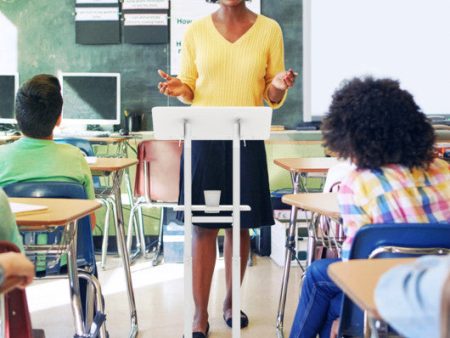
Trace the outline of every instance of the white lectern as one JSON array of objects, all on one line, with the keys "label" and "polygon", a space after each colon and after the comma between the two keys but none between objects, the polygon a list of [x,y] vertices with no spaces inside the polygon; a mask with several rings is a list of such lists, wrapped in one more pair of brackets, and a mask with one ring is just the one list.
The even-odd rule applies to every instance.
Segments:
[{"label": "white lectern", "polygon": [[[184,210],[185,228],[184,257],[184,274],[185,278],[184,291],[185,298],[184,325],[184,337],[192,337],[193,302],[192,293],[192,223],[232,223],[233,231],[232,286],[232,316],[233,320],[232,337],[236,338],[240,337],[240,211],[251,210],[248,206],[240,206],[240,140],[264,140],[270,138],[270,130],[272,110],[266,107],[156,107],[152,109],[155,138],[161,140],[184,140],[184,205],[177,208],[179,210]],[[208,216],[192,216],[192,211],[211,211],[211,207],[207,207],[203,205],[192,205],[192,198],[191,191],[192,183],[191,162],[192,140],[233,140],[233,205],[220,205],[214,211],[232,211],[232,217]]]}]

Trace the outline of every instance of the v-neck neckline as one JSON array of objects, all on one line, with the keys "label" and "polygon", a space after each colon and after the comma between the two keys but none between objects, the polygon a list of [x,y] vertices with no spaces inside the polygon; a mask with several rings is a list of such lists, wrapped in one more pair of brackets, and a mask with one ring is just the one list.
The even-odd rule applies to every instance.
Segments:
[{"label": "v-neck neckline", "polygon": [[213,28],[217,35],[219,35],[223,41],[230,45],[235,45],[245,38],[245,36],[249,35],[249,34],[254,28],[258,22],[261,15],[257,14],[255,22],[236,40],[234,41],[233,42],[227,39],[226,38],[217,28],[214,22],[213,17],[214,16],[210,15],[210,22]]}]

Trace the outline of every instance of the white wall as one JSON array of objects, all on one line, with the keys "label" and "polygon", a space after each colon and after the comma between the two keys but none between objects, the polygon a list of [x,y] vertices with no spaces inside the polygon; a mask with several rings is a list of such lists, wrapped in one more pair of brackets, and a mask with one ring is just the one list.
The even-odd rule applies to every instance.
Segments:
[{"label": "white wall", "polygon": [[9,19],[0,12],[0,74],[10,74],[18,72],[18,41],[17,30],[14,24],[8,20]]},{"label": "white wall", "polygon": [[314,116],[324,116],[331,101],[331,95],[343,79],[364,75],[373,75],[377,77],[388,77],[400,80],[402,87],[413,93],[417,102],[426,114],[450,114],[450,0],[304,0],[306,12],[311,25],[305,27],[305,73],[311,77],[305,79],[305,120]]}]

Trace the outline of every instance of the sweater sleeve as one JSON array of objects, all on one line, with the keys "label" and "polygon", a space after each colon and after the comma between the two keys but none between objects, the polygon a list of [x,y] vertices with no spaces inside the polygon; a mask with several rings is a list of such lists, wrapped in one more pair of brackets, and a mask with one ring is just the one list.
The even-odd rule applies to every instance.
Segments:
[{"label": "sweater sleeve", "polygon": [[268,105],[274,109],[278,109],[283,105],[286,98],[288,90],[286,90],[284,95],[281,101],[277,103],[272,103],[268,96],[268,93],[270,85],[274,77],[280,72],[285,71],[284,56],[284,49],[283,36],[281,28],[276,22],[272,31],[272,42],[270,45],[269,49],[265,81],[266,84],[264,92],[264,98]]}]

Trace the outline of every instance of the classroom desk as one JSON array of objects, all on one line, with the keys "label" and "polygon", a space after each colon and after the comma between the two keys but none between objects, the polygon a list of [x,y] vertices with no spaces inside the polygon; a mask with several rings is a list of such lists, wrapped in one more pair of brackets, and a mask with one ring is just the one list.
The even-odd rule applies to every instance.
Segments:
[{"label": "classroom desk", "polygon": [[381,319],[378,313],[375,302],[374,293],[377,284],[381,276],[390,269],[396,266],[413,262],[416,258],[403,258],[401,259],[361,259],[335,263],[329,266],[328,273],[330,277],[343,291],[346,295],[364,311],[366,311],[372,328],[375,321]]},{"label": "classroom desk", "polygon": [[[340,213],[337,198],[337,193],[299,193],[295,194],[290,194],[282,196],[282,202],[291,205],[294,211],[290,211],[296,215],[298,209],[312,212],[308,228],[307,266],[311,265],[317,244],[337,247],[343,235],[340,233],[330,237],[333,239],[323,239],[328,237],[318,233],[317,229],[320,221],[320,215],[328,217],[338,223],[340,223]],[[277,315],[277,332],[281,334],[283,330],[284,311],[285,307],[286,297],[289,278],[291,254],[286,254],[287,258],[285,264],[283,277],[280,294],[280,298]],[[291,241],[295,241],[295,232],[290,233]],[[297,218],[293,219],[291,214],[291,223]]]},{"label": "classroom desk", "polygon": [[301,209],[306,210],[326,216],[340,222],[340,212],[337,197],[337,193],[325,193],[308,193],[292,194],[284,195],[282,198],[283,203],[291,205]]},{"label": "classroom desk", "polygon": [[130,269],[130,260],[125,241],[124,221],[121,197],[121,181],[125,170],[130,167],[138,163],[138,159],[120,158],[97,158],[96,163],[89,164],[92,174],[105,176],[112,175],[112,192],[114,196],[114,200],[116,205],[117,218],[116,229],[116,234],[118,238],[119,252],[122,258],[125,275],[127,286],[128,298],[130,309],[130,315],[131,327],[129,337],[136,337],[138,333],[138,324],[134,293]]},{"label": "classroom desk", "polygon": [[[77,264],[77,220],[92,213],[102,205],[96,201],[90,200],[64,199],[30,198],[9,198],[9,202],[23,203],[37,205],[42,205],[48,207],[46,210],[34,213],[22,215],[20,214],[16,215],[16,222],[21,231],[43,231],[51,229],[57,226],[65,226],[65,236],[63,236],[64,242],[58,245],[44,245],[40,250],[38,245],[25,245],[25,252],[31,253],[42,252],[47,252],[60,253],[66,250],[68,258],[68,275],[70,290],[71,305],[73,314],[76,334],[80,336],[85,336],[88,332],[84,325],[80,298],[79,279]],[[102,337],[106,337],[106,330],[102,325]]]},{"label": "classroom desk", "polygon": [[[289,171],[294,194],[308,191],[306,184],[307,179],[309,174],[326,174],[329,168],[338,163],[338,159],[331,157],[321,157],[317,158],[287,158],[275,159],[274,163],[284,169]],[[298,207],[292,204],[288,235],[286,241],[285,262],[283,274],[283,278],[277,314],[277,322],[276,326],[278,331],[282,332],[283,328],[284,314],[288,282],[290,273],[290,269],[293,251],[295,250],[296,232],[296,224]]]}]

